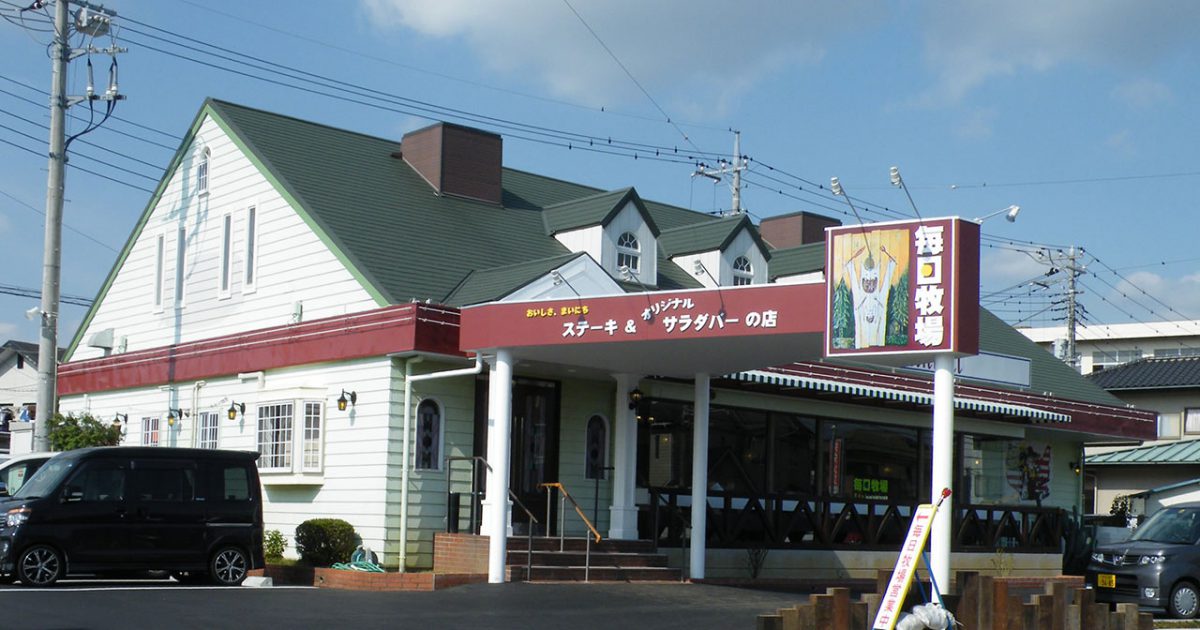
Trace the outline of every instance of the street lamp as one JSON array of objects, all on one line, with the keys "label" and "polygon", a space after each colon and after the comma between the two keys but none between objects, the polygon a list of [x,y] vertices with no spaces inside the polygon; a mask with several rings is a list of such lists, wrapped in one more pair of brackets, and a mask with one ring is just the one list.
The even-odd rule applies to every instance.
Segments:
[{"label": "street lamp", "polygon": [[988,219],[1003,213],[1007,221],[1011,223],[1015,221],[1020,210],[1020,206],[1016,205],[1011,205],[1007,207],[974,219],[974,222],[981,224]]}]

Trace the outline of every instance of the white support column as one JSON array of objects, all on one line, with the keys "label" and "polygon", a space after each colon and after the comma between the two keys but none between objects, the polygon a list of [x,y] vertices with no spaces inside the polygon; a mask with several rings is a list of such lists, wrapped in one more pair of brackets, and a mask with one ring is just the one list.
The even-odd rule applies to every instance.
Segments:
[{"label": "white support column", "polygon": [[613,449],[612,502],[610,509],[610,523],[609,538],[621,540],[637,539],[637,511],[635,495],[637,440],[636,410],[629,408],[629,392],[637,386],[638,378],[630,374],[615,374],[616,386],[613,416]]},{"label": "white support column", "polygon": [[698,373],[695,377],[694,399],[692,493],[690,559],[691,579],[702,579],[705,575],[707,482],[709,426],[710,375]]},{"label": "white support column", "polygon": [[480,533],[489,537],[488,583],[501,583],[505,581],[506,548],[509,525],[509,479],[511,427],[512,355],[508,349],[499,349],[490,368],[488,422],[488,446],[486,458],[491,467],[486,476],[486,498],[482,506],[483,514]]},{"label": "white support column", "polygon": [[[954,357],[950,354],[940,354],[935,357],[931,487],[931,500],[936,503],[944,487],[953,490],[954,432]],[[947,593],[950,585],[953,497],[948,497],[942,504],[933,522],[931,532],[931,568],[939,589]]]}]

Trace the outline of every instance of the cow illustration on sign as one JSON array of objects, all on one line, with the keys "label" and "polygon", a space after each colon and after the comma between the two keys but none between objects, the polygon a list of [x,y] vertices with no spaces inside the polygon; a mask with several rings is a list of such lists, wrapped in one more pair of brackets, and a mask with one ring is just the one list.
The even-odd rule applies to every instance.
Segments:
[{"label": "cow illustration on sign", "polygon": [[[885,247],[881,246],[879,251],[888,258],[887,270],[881,282],[879,270],[872,253],[865,248],[856,253],[846,264],[846,272],[849,277],[855,318],[855,348],[865,348],[884,345],[888,298],[891,287],[891,282],[896,266],[896,260],[890,255]],[[860,278],[855,272],[854,261],[865,249],[867,256],[862,265],[862,273]]]}]

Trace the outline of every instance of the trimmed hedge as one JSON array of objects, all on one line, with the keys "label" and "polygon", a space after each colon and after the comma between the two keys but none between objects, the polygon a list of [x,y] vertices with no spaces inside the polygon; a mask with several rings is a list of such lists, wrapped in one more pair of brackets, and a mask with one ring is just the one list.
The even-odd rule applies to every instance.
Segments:
[{"label": "trimmed hedge", "polygon": [[330,518],[317,518],[303,522],[296,528],[295,537],[296,548],[302,560],[311,566],[318,567],[327,567],[339,562],[348,562],[357,546],[357,536],[352,525],[345,520]]}]

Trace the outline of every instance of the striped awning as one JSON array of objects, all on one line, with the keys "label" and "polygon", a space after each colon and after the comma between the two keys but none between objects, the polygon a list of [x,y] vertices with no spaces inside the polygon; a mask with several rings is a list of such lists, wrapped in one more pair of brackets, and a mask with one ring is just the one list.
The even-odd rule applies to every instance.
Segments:
[{"label": "striped awning", "polygon": [[[726,375],[727,378],[746,382],[843,394],[924,405],[933,405],[933,397],[931,393],[912,391],[805,376],[755,370]],[[1071,416],[1064,414],[1011,403],[956,396],[953,403],[956,409],[1016,417],[1028,418],[1036,422],[1071,422]]]}]

